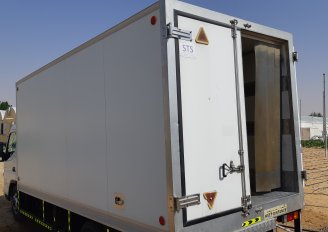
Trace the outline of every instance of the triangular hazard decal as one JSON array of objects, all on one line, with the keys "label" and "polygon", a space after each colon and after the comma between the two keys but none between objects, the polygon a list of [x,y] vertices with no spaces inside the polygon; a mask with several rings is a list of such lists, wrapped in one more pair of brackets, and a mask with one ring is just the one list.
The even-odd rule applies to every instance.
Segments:
[{"label": "triangular hazard decal", "polygon": [[205,199],[208,203],[209,210],[210,209],[212,209],[217,195],[217,194],[216,190],[215,192],[207,192],[203,194],[203,195]]},{"label": "triangular hazard decal", "polygon": [[204,44],[207,45],[209,44],[209,40],[208,40],[207,36],[203,27],[200,28],[195,41],[196,41],[196,43]]}]

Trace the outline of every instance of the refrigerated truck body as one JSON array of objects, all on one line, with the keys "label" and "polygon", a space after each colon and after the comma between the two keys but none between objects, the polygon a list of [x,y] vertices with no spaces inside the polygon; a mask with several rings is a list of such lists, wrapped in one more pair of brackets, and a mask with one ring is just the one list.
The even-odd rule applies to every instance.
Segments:
[{"label": "refrigerated truck body", "polygon": [[267,231],[275,229],[277,219],[283,222],[287,214],[294,216],[296,230],[300,230],[300,213],[304,203],[303,182],[296,78],[295,69],[297,54],[294,50],[291,34],[178,1],[160,1],[71,51],[17,82],[17,121],[16,180],[11,180],[6,195],[16,204],[19,215],[27,217],[49,230],[68,231],[95,231],[99,230],[140,231]]}]

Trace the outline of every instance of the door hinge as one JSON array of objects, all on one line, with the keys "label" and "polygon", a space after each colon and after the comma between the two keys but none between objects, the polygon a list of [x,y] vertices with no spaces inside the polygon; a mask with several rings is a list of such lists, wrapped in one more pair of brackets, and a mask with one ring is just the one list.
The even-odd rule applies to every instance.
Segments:
[{"label": "door hinge", "polygon": [[249,203],[251,202],[251,196],[250,195],[246,195],[246,196],[241,198],[242,204],[244,205],[248,205],[250,210],[251,206]]},{"label": "door hinge", "polygon": [[200,194],[194,194],[192,195],[180,197],[176,197],[170,196],[169,201],[169,207],[171,211],[177,211],[179,212],[180,210],[191,206],[198,205],[200,204]]},{"label": "door hinge", "polygon": [[234,19],[230,21],[232,32],[231,30],[232,34],[231,33],[232,37],[232,38],[236,39],[237,37],[237,28],[238,20]]},{"label": "door hinge", "polygon": [[241,198],[242,208],[243,206],[243,212],[244,216],[248,216],[249,214],[249,209],[253,208],[252,207],[251,201],[251,197],[250,195],[246,195],[246,196]]},{"label": "door hinge", "polygon": [[167,24],[167,30],[166,37],[169,38],[173,38],[185,40],[190,41],[192,41],[192,31],[184,30],[178,28],[173,26],[172,23],[168,23],[170,24]]}]

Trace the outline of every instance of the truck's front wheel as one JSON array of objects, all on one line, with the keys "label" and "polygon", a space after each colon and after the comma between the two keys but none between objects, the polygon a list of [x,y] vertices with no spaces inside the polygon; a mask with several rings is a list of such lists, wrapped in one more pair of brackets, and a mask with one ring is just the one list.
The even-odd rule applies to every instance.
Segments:
[{"label": "truck's front wheel", "polygon": [[15,220],[20,221],[22,220],[22,217],[19,211],[19,201],[18,197],[17,186],[12,184],[10,194],[10,199],[12,211],[13,215],[15,219]]}]

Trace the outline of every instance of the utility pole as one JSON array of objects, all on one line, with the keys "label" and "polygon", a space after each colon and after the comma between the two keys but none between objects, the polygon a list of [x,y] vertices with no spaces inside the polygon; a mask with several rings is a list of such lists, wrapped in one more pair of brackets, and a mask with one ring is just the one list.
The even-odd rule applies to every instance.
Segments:
[{"label": "utility pole", "polygon": [[326,120],[326,109],[325,105],[326,107],[325,100],[325,72],[323,75],[323,84],[324,82],[323,87],[323,133],[324,133],[323,135],[325,147],[325,158],[327,158],[327,141]]},{"label": "utility pole", "polygon": [[302,141],[302,129],[301,125],[302,121],[301,116],[301,103],[302,103],[300,98],[299,103],[299,117],[300,125],[299,123],[300,127],[300,138]]},{"label": "utility pole", "polygon": [[302,102],[300,98],[299,103],[299,116],[301,120],[301,110]]}]

